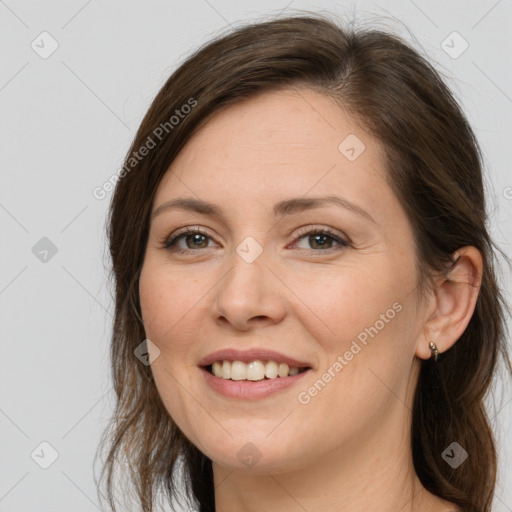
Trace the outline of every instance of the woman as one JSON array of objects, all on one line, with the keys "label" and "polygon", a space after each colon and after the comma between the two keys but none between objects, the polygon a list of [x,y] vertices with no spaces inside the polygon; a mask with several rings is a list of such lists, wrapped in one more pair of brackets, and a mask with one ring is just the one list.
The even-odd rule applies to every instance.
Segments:
[{"label": "woman", "polygon": [[116,308],[111,354],[118,405],[104,440],[110,448],[105,466],[108,497],[114,510],[114,473],[123,461],[128,466],[141,510],[150,511],[160,488],[170,500],[178,495],[181,468],[191,504],[201,511],[325,510],[346,511],[490,511],[496,476],[495,446],[483,402],[501,353],[511,369],[505,349],[504,304],[494,273],[495,247],[487,232],[479,146],[456,100],[430,64],[396,36],[378,31],[347,30],[327,18],[311,14],[248,25],[205,45],[180,66],[160,91],[143,120],[119,176],[111,206],[108,230],[116,291]]}]

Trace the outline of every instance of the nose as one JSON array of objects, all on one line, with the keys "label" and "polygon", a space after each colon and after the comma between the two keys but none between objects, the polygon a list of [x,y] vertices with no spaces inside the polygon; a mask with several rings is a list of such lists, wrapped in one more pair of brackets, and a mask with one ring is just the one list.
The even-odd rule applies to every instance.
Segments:
[{"label": "nose", "polygon": [[258,326],[272,325],[281,322],[286,313],[284,290],[285,286],[268,265],[269,261],[262,254],[255,261],[247,262],[235,250],[230,261],[230,269],[224,276],[216,288],[216,296],[213,302],[213,313],[218,324],[228,324],[239,330],[246,331]]}]

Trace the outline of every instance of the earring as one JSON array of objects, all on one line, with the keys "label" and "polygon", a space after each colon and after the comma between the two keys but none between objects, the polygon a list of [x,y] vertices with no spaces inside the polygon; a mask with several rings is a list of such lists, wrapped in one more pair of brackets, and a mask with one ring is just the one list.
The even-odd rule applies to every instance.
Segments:
[{"label": "earring", "polygon": [[439,353],[438,349],[436,345],[432,340],[429,344],[429,347],[435,362],[438,358],[438,353]]}]

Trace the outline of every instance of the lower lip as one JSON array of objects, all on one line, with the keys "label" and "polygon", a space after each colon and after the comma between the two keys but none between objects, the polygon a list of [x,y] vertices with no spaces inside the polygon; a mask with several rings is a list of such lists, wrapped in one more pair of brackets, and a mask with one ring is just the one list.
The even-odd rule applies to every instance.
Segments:
[{"label": "lower lip", "polygon": [[201,369],[207,384],[216,392],[226,397],[241,399],[260,399],[289,388],[300,381],[302,377],[309,373],[309,369],[296,375],[282,378],[278,377],[271,379],[266,379],[259,381],[236,381],[215,376],[205,369]]}]

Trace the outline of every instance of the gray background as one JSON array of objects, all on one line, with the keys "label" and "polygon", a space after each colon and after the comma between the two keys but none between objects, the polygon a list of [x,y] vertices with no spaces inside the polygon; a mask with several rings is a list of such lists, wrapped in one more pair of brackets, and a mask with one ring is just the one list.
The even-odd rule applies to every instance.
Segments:
[{"label": "gray background", "polygon": [[[503,249],[510,255],[512,200],[511,144],[512,84],[510,56],[512,5],[510,0],[451,1],[389,0],[350,2],[269,0],[256,2],[230,0],[148,1],[43,1],[0,0],[0,174],[0,222],[2,237],[0,277],[0,323],[2,343],[0,403],[0,511],[83,512],[99,509],[93,475],[93,459],[102,430],[113,406],[109,376],[108,346],[113,307],[105,271],[109,266],[103,225],[110,196],[97,201],[91,192],[119,169],[142,116],[164,81],[189,52],[226,27],[278,12],[293,13],[295,9],[324,9],[361,20],[385,15],[389,21],[382,23],[411,40],[401,23],[406,25],[417,40],[412,43],[434,61],[460,99],[482,145],[486,160],[486,181],[493,236]],[[497,388],[497,406],[490,412],[497,429],[501,462],[495,512],[512,511],[512,468],[512,398],[509,382]],[[506,269],[501,280],[510,299],[510,272]],[[52,462],[52,449],[41,443],[48,442],[59,456],[46,470],[39,465]],[[452,56],[441,45],[453,31],[460,33],[447,39]],[[58,47],[51,56],[44,55],[58,42]],[[465,40],[469,46],[460,56]],[[52,36],[39,36],[44,30]]]}]

